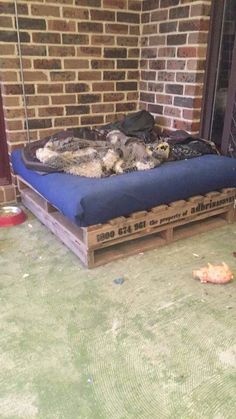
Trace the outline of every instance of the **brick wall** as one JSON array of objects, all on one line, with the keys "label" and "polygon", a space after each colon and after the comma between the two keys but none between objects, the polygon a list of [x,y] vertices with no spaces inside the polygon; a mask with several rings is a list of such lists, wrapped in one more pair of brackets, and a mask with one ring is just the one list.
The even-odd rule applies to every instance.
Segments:
[{"label": "brick wall", "polygon": [[139,87],[140,91],[140,107],[148,110],[154,114],[158,123],[162,128],[171,129],[183,129],[195,133],[199,130],[206,54],[211,0],[144,0],[142,4],[141,20],[142,24],[141,33],[141,75]]},{"label": "brick wall", "polygon": [[[20,0],[18,4],[20,35],[22,50],[30,133],[31,139],[38,139],[67,127],[100,124],[106,123],[120,115],[137,109],[138,99],[138,84],[140,18],[141,0]],[[16,147],[22,146],[26,142],[25,120],[19,64],[14,4],[14,1],[0,0],[0,78],[2,86],[7,138],[10,151]]]},{"label": "brick wall", "polygon": [[[142,107],[155,115],[157,122],[162,128],[177,129],[185,129],[191,132],[198,132],[199,126],[211,0],[18,0],[18,11],[30,134],[30,138],[36,140],[66,127],[103,124]],[[27,140],[17,40],[14,1],[0,0],[0,80],[3,93],[3,102],[9,151],[24,144]],[[6,200],[5,190],[1,190],[0,199]]]}]

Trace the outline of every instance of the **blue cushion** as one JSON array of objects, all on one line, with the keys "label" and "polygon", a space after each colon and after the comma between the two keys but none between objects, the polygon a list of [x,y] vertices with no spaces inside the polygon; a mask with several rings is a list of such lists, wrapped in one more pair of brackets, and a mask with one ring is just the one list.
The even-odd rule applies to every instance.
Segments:
[{"label": "blue cushion", "polygon": [[163,204],[216,190],[226,187],[236,187],[236,160],[228,157],[213,155],[208,155],[188,160],[164,163],[159,167],[151,170],[135,172],[101,179],[93,179],[61,173],[54,173],[43,175],[27,169],[22,162],[20,150],[15,150],[12,155],[13,170],[29,183],[53,205],[59,209],[66,217],[80,226],[86,226],[105,222],[110,219],[120,216],[126,216],[136,211],[146,210],[158,205]]}]

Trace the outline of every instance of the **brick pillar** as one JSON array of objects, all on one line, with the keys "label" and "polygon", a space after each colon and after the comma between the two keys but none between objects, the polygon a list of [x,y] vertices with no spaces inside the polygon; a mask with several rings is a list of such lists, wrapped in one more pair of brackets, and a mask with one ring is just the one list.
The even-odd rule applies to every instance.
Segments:
[{"label": "brick pillar", "polygon": [[142,4],[141,20],[142,24],[141,35],[141,77],[139,86],[140,90],[140,107],[146,109],[154,114],[158,125],[165,129],[183,129],[193,133],[197,133],[200,125],[200,117],[206,56],[211,0],[144,0]]}]

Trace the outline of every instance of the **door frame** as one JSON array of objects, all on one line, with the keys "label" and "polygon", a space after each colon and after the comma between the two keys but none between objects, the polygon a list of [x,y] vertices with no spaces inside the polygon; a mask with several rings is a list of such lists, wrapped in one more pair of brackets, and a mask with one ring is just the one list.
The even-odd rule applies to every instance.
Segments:
[{"label": "door frame", "polygon": [[7,184],[11,182],[11,178],[9,160],[7,144],[6,138],[5,123],[4,119],[3,106],[1,92],[1,85],[0,88],[0,186]]},{"label": "door frame", "polygon": [[206,65],[204,86],[203,91],[203,99],[201,116],[200,127],[200,135],[206,139],[210,139],[211,132],[212,126],[212,121],[215,98],[216,89],[216,85],[218,80],[219,62],[220,51],[221,47],[221,40],[223,31],[224,15],[225,10],[226,0],[213,0],[211,8],[210,25],[209,29],[208,44],[206,60]]},{"label": "door frame", "polygon": [[[232,64],[230,77],[228,91],[227,101],[225,113],[224,125],[222,139],[222,144],[221,148],[224,155],[230,154],[229,146],[230,140],[232,120],[233,116],[234,117],[233,113],[236,100],[236,36],[234,40],[234,45],[232,57]],[[235,124],[236,126],[236,122],[235,120]]]}]

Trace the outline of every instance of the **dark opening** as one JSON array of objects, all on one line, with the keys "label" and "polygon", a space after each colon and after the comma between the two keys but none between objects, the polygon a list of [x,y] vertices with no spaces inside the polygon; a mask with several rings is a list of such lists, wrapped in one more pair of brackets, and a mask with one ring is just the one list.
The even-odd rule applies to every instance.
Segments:
[{"label": "dark opening", "polygon": [[5,130],[4,116],[3,111],[2,99],[1,92],[1,88],[0,90],[0,186],[4,185],[9,183],[11,179],[10,173],[9,160],[7,146]]},{"label": "dark opening", "polygon": [[230,82],[234,74],[234,56],[233,52],[236,41],[236,4],[235,0],[215,0],[212,4],[212,9],[208,48],[206,73],[203,105],[201,125],[201,136],[214,141],[221,149],[223,144],[226,120],[227,106],[231,92]]}]

